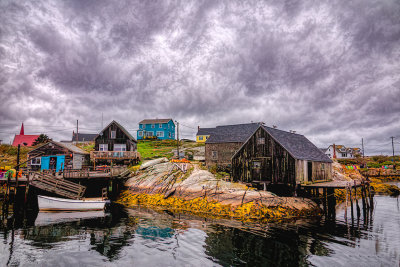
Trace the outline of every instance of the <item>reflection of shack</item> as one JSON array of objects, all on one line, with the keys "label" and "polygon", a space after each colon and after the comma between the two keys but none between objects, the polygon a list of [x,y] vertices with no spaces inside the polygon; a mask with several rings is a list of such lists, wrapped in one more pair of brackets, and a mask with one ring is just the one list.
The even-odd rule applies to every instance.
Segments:
[{"label": "reflection of shack", "polygon": [[89,160],[89,153],[69,143],[64,143],[53,141],[51,141],[29,152],[28,153],[28,169],[36,171],[41,170],[53,170],[58,171],[66,169],[64,168],[77,169],[82,169],[82,167],[88,164]]},{"label": "reflection of shack", "polygon": [[166,228],[161,228],[154,226],[145,227],[139,226],[136,230],[136,234],[138,234],[142,237],[146,239],[150,239],[153,240],[169,238],[173,237],[174,233],[174,231],[173,229],[168,227]]}]

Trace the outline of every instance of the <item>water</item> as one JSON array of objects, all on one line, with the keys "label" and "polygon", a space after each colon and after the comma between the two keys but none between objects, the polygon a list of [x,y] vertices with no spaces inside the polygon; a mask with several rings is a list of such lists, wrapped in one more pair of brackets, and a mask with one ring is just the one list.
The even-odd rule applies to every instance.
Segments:
[{"label": "water", "polygon": [[[376,196],[374,213],[367,220],[362,218],[353,222],[344,219],[344,209],[338,209],[336,221],[312,220],[299,220],[295,222],[264,225],[244,225],[239,222],[227,220],[211,220],[188,215],[179,215],[164,211],[156,211],[144,208],[126,209],[116,205],[108,216],[100,213],[85,214],[28,214],[25,219],[10,219],[7,226],[0,227],[0,265],[23,266],[127,266],[205,266],[257,265],[270,266],[400,266],[400,208],[399,199],[385,196]],[[90,218],[78,218],[84,216]]]}]

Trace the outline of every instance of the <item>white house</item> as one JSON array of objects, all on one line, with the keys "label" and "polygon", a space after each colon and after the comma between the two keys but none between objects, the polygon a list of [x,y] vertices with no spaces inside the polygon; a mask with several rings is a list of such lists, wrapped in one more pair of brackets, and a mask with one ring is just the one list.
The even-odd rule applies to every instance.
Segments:
[{"label": "white house", "polygon": [[[334,157],[339,159],[346,158],[355,158],[356,154],[360,155],[362,154],[362,150],[359,148],[347,148],[343,145],[338,145],[332,144],[334,145],[330,145],[327,149],[323,151],[329,158],[334,158]],[[336,150],[336,153],[333,152]]]}]

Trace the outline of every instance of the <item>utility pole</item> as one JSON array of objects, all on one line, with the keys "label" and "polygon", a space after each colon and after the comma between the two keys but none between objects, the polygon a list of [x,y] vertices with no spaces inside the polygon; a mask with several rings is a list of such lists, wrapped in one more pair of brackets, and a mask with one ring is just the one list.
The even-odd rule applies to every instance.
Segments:
[{"label": "utility pole", "polygon": [[394,158],[394,138],[396,137],[391,136],[393,137],[389,137],[392,139],[392,149],[393,155],[392,159],[393,163],[393,169],[395,169],[396,168]]},{"label": "utility pole", "polygon": [[177,125],[177,154],[178,160],[180,159],[179,152],[179,123],[180,122],[176,121]]},{"label": "utility pole", "polygon": [[103,111],[102,114],[101,125],[101,129],[103,129]]},{"label": "utility pole", "polygon": [[76,138],[77,143],[79,141],[78,134],[78,121],[77,119],[76,131],[77,129]]},{"label": "utility pole", "polygon": [[363,164],[364,169],[366,167],[365,164],[364,148],[363,137],[362,140],[362,150]]}]

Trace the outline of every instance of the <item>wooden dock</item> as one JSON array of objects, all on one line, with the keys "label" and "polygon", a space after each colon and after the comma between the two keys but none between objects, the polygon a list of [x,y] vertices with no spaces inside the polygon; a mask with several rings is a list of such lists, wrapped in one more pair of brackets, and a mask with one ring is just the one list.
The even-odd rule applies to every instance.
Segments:
[{"label": "wooden dock", "polygon": [[335,189],[340,189],[345,190],[345,217],[347,221],[347,208],[349,202],[351,209],[351,219],[354,220],[354,210],[353,203],[357,213],[357,218],[359,218],[361,213],[358,201],[361,197],[364,218],[366,218],[366,213],[373,210],[373,191],[369,185],[369,181],[363,180],[352,180],[350,181],[334,181],[317,183],[300,185],[300,189],[306,192],[306,197],[313,199],[316,202],[323,205],[324,212],[327,218],[334,219],[336,215],[335,209],[337,201],[335,194]]}]

